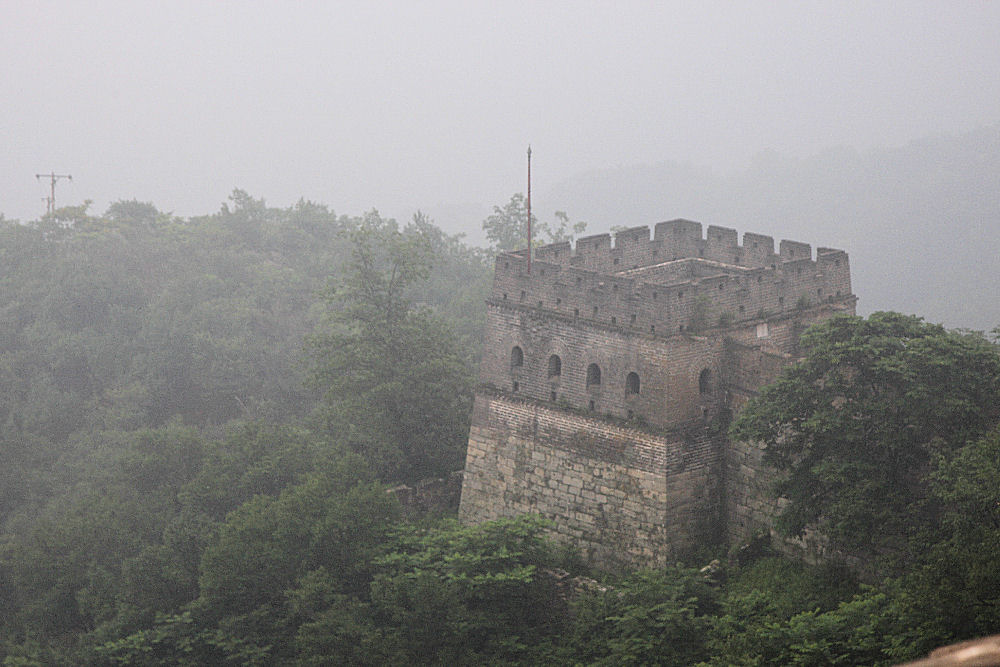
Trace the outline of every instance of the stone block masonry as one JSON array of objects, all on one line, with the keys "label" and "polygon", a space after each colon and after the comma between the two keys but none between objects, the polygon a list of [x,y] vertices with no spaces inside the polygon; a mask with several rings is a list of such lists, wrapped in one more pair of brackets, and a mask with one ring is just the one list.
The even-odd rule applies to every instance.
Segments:
[{"label": "stone block masonry", "polygon": [[727,418],[798,355],[798,337],[809,325],[840,313],[854,313],[848,257],[843,251],[819,247],[814,260],[809,244],[782,240],[776,254],[772,237],[746,233],[740,246],[736,230],[711,226],[703,239],[701,223],[679,220],[657,224],[651,239],[648,227],[629,228],[612,237],[604,234],[538,248],[529,274],[525,251],[498,255],[493,288],[487,303],[487,324],[459,510],[460,520],[470,523],[531,512],[551,518],[556,534],[578,546],[589,561],[602,566],[662,564],[699,545],[736,543],[770,530],[777,505],[770,492],[775,477],[752,443],[731,443],[724,437]]},{"label": "stone block masonry", "polygon": [[586,559],[606,566],[666,564],[680,552],[707,541],[718,541],[722,508],[720,490],[722,457],[718,444],[704,434],[654,434],[601,421],[526,401],[480,392],[476,398],[459,515],[463,522],[472,523],[525,513],[536,513],[552,520],[556,534],[578,545]]}]

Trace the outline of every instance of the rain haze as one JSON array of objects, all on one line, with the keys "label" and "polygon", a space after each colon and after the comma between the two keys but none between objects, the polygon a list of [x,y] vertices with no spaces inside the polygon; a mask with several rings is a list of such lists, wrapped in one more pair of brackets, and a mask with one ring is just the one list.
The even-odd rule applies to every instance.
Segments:
[{"label": "rain haze", "polygon": [[[44,213],[48,182],[34,175],[53,171],[74,176],[56,187],[59,206],[91,200],[94,213],[121,199],[137,199],[184,217],[216,211],[235,187],[282,207],[304,198],[352,215],[373,208],[402,220],[421,208],[448,230],[479,239],[482,217],[524,188],[525,147],[531,143],[536,212],[543,218],[560,209],[590,223],[589,232],[679,217],[849,250],[862,312],[877,307],[907,309],[956,326],[995,327],[998,317],[970,316],[948,310],[953,294],[866,296],[865,288],[888,279],[864,268],[880,255],[865,256],[865,234],[889,240],[901,232],[898,218],[830,204],[853,195],[841,188],[824,200],[825,185],[812,188],[810,204],[769,204],[758,192],[784,173],[821,173],[824,154],[846,171],[851,160],[878,164],[916,141],[959,139],[995,147],[1000,123],[1000,2],[822,3],[494,3],[6,2],[0,32],[1,135],[0,210],[8,219],[32,220]],[[963,232],[972,245],[987,226],[993,235],[984,250],[996,257],[997,195],[974,187],[972,195],[989,197]],[[660,202],[642,187],[621,187],[630,173],[634,184],[663,177]],[[663,171],[706,182],[706,188],[676,185]],[[978,175],[996,185],[996,150]],[[995,272],[981,288],[991,304],[998,286]]]}]

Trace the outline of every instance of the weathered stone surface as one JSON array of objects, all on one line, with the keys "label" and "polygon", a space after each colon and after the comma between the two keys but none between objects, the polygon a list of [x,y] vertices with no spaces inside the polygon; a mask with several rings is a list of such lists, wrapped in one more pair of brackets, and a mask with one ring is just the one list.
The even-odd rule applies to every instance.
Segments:
[{"label": "weathered stone surface", "polygon": [[[783,240],[775,254],[773,238],[745,233],[742,247],[734,230],[710,226],[704,239],[700,223],[679,220],[658,224],[652,237],[645,226],[601,236],[538,248],[529,275],[525,252],[501,254],[497,259],[494,286],[487,304],[487,325],[460,507],[460,518],[467,524],[531,511],[553,519],[555,533],[576,542],[588,559],[601,564],[657,564],[702,543],[740,543],[769,530],[777,505],[769,493],[776,475],[762,464],[760,449],[751,443],[730,443],[724,436],[727,418],[796,356],[799,334],[810,324],[854,308],[847,254],[820,247],[814,259],[809,245]],[[794,548],[805,551],[819,547],[805,541]]]}]

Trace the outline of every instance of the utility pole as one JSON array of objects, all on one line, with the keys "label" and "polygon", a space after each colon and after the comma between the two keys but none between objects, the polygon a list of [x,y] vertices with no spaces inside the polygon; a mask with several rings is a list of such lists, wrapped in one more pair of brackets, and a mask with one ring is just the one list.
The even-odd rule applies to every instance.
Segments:
[{"label": "utility pole", "polygon": [[527,215],[527,244],[528,248],[527,259],[527,274],[531,273],[532,242],[531,225],[531,148],[529,144],[527,151],[527,197],[526,201]]},{"label": "utility pole", "polygon": [[50,196],[46,199],[47,203],[47,215],[53,213],[55,210],[55,188],[58,179],[65,178],[71,181],[73,176],[69,175],[63,175],[52,172],[49,174],[36,174],[36,179],[41,180],[41,178],[45,177],[50,179]]}]

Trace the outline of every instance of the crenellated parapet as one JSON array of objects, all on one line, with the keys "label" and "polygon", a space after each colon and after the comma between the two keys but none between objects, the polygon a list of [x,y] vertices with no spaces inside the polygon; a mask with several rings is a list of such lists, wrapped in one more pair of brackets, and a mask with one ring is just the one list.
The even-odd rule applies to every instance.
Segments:
[{"label": "crenellated parapet", "polygon": [[782,239],[776,254],[772,237],[747,232],[740,246],[735,230],[710,225],[704,238],[701,224],[681,219],[656,225],[651,239],[648,227],[636,227],[611,234],[601,234],[578,239],[574,249],[568,241],[536,248],[529,275],[525,251],[498,256],[491,299],[494,304],[544,309],[578,320],[630,329],[647,334],[664,335],[696,331],[792,313],[814,305],[852,300],[848,255],[841,250],[818,248],[814,259],[810,244]]}]

